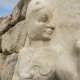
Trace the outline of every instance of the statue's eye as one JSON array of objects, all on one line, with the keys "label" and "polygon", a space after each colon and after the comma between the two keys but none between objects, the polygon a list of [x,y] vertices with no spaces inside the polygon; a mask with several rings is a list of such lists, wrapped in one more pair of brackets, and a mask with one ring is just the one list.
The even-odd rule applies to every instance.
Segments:
[{"label": "statue's eye", "polygon": [[48,21],[48,17],[49,16],[46,15],[42,16],[39,20],[39,22],[47,22]]}]

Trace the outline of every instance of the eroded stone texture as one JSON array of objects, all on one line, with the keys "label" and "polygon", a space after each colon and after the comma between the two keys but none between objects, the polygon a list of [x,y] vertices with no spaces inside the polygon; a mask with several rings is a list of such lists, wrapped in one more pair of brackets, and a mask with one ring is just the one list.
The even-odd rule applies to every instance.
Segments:
[{"label": "eroded stone texture", "polygon": [[0,24],[0,34],[2,34],[7,31],[10,27],[9,25],[11,20],[11,15],[6,15],[8,16],[3,17]]},{"label": "eroded stone texture", "polygon": [[12,80],[12,75],[13,77],[14,70],[17,60],[17,55],[19,54],[14,53],[8,56],[7,57],[5,63],[3,67],[1,78],[1,80]]},{"label": "eroded stone texture", "polygon": [[16,5],[12,11],[13,12],[9,15],[3,16],[5,17],[0,18],[0,33],[3,34],[9,30],[9,28],[13,27],[20,21],[24,20],[25,18],[26,11],[27,5],[30,0],[20,0],[18,4]]},{"label": "eroded stone texture", "polygon": [[[3,16],[5,17],[0,18],[0,36],[4,34],[12,27],[13,27],[19,22],[25,19],[26,10],[28,3],[30,0],[20,0],[18,4],[16,5],[12,11],[13,12],[9,15]],[[1,40],[0,42],[1,44]],[[10,40],[10,42],[11,42],[11,41]]]},{"label": "eroded stone texture", "polygon": [[28,3],[32,0],[20,0],[19,2],[14,8],[11,14],[12,18],[11,23],[11,25],[14,25],[20,21],[25,19],[26,11]]},{"label": "eroded stone texture", "polygon": [[8,16],[2,17],[0,23],[0,53],[2,51],[1,48],[2,36],[3,33],[7,31],[10,27],[9,25],[11,18],[11,16],[9,14]]},{"label": "eroded stone texture", "polygon": [[24,21],[19,22],[16,26],[15,25],[12,29],[11,27],[8,32],[7,32],[3,35],[2,36],[2,45],[1,43],[2,48],[2,52],[6,54],[10,54],[15,52],[19,52],[19,51],[24,45],[27,33],[26,35],[25,32],[26,34],[26,30],[24,26]]},{"label": "eroded stone texture", "polygon": [[0,37],[0,38],[0,54],[2,51],[1,47],[2,37]]},{"label": "eroded stone texture", "polygon": [[[80,0],[59,0],[61,1],[55,0],[33,0],[30,2],[30,0],[21,0],[18,4],[14,9],[11,14],[10,26],[8,27],[12,27],[13,25],[13,28],[10,28],[9,31],[2,35],[2,52],[6,54],[11,54],[15,52],[19,52],[17,64],[14,58],[9,56],[7,59],[5,64],[9,64],[4,66],[2,77],[2,80],[23,80],[25,79],[38,80],[79,80],[80,78],[80,64],[79,66],[80,60]],[[15,65],[15,70],[14,71],[14,67]],[[28,4],[29,1],[30,3]],[[23,22],[18,22],[21,21]]]},{"label": "eroded stone texture", "polygon": [[3,67],[6,57],[7,56],[2,53],[0,53],[0,78],[1,80],[1,76],[3,68]]},{"label": "eroded stone texture", "polygon": [[[75,80],[79,80],[78,70],[79,65],[78,61],[79,61],[77,56],[76,47],[75,45],[77,40],[79,39],[80,35],[75,35],[79,33],[80,33],[79,22],[77,25],[73,25],[77,23],[71,24],[76,21],[73,20],[73,16],[71,21],[71,16],[69,19],[69,15],[72,15],[72,11],[73,12],[71,7],[75,1],[75,0],[70,2],[69,0],[66,5],[65,1],[63,6],[61,2],[58,2],[58,4],[52,0],[48,1],[49,0],[36,0],[34,1],[32,0],[29,4],[27,9],[26,18],[27,33],[28,33],[27,37],[28,39],[26,40],[25,47],[22,48],[19,53],[18,57],[18,61],[15,68],[14,74],[12,80],[20,80],[29,79],[34,80],[32,79],[41,80]],[[67,12],[65,12],[65,10],[66,8],[67,10]],[[52,5],[53,3],[57,5]],[[66,7],[64,10],[64,6],[66,6]],[[71,13],[69,12],[71,9]],[[77,22],[77,18],[75,18]],[[69,4],[71,3],[72,5]]]},{"label": "eroded stone texture", "polygon": [[3,17],[0,17],[0,24],[1,22]]}]

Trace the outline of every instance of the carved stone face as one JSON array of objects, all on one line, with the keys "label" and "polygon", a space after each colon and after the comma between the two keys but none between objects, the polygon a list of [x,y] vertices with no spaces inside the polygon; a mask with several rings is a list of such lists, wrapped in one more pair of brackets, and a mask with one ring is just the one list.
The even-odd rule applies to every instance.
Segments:
[{"label": "carved stone face", "polygon": [[26,17],[27,31],[28,35],[31,39],[40,40],[50,40],[54,29],[54,26],[52,24],[52,19],[51,21],[52,15],[50,9],[46,6],[45,5],[41,5],[40,2],[35,2],[35,4],[36,6],[32,8],[29,7],[27,11]]}]

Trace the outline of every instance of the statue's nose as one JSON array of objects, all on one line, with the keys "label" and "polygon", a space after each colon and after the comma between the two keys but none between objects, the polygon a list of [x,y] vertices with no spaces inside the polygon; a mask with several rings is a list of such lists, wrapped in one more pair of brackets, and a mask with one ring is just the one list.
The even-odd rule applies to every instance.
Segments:
[{"label": "statue's nose", "polygon": [[46,23],[46,28],[50,28],[47,30],[54,30],[55,28],[54,24],[51,22],[47,24]]},{"label": "statue's nose", "polygon": [[54,28],[56,27],[52,24],[48,24],[47,23],[46,28],[48,28],[49,31],[52,30],[56,29]]},{"label": "statue's nose", "polygon": [[47,32],[51,32],[53,30],[51,28],[47,28],[46,30]]}]

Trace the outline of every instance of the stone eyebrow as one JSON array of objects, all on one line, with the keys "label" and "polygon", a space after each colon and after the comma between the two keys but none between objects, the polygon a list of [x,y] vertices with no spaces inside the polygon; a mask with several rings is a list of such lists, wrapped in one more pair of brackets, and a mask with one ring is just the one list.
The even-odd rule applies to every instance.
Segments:
[{"label": "stone eyebrow", "polygon": [[45,6],[37,6],[39,7],[32,8],[30,14],[33,14],[43,9]]}]

